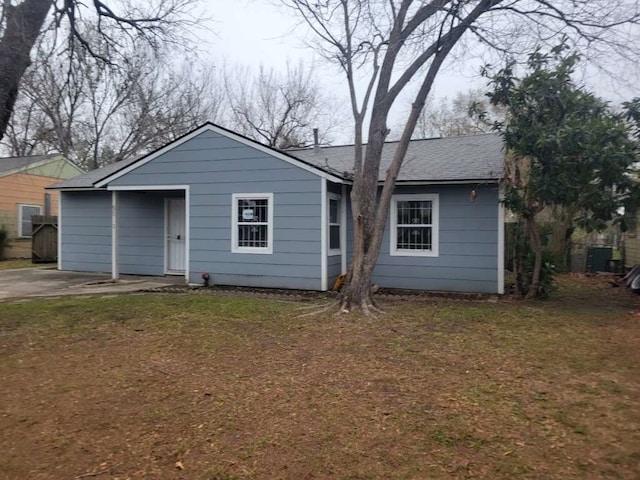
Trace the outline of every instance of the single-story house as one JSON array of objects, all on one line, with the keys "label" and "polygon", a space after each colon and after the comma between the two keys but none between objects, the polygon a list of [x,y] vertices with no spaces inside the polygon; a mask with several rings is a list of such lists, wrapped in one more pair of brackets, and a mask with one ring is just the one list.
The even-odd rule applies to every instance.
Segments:
[{"label": "single-story house", "polygon": [[46,192],[44,188],[62,180],[71,178],[84,173],[80,168],[59,154],[0,158],[0,226],[4,226],[8,230],[11,243],[7,249],[3,251],[3,257],[10,258],[31,257],[31,215],[43,215],[48,207],[50,215],[56,215],[58,207],[58,192]]},{"label": "single-story house", "polygon": [[[352,240],[350,201],[353,146],[347,146],[278,151],[209,122],[156,151],[138,159],[116,163],[55,185],[61,200],[60,216],[59,269],[145,275],[183,275],[188,283],[202,283],[202,274],[207,273],[214,284],[328,291],[339,275],[348,269]],[[380,287],[446,291],[503,293],[504,211],[499,201],[499,183],[503,170],[502,141],[497,135],[483,135],[412,141],[397,183],[374,281]],[[397,145],[389,141],[384,150],[381,176]]]}]

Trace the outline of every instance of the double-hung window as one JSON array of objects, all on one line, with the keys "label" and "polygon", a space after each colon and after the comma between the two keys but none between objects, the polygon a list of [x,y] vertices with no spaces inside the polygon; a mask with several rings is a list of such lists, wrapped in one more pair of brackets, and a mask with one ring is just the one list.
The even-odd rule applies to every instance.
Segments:
[{"label": "double-hung window", "polygon": [[273,250],[273,193],[252,193],[250,194],[232,194],[232,252],[238,253],[271,254]]},{"label": "double-hung window", "polygon": [[32,215],[41,215],[42,210],[42,206],[36,205],[18,204],[18,238],[27,238],[31,237],[32,233],[32,223],[31,219]]},{"label": "double-hung window", "polygon": [[329,194],[327,207],[328,205],[328,245],[329,255],[339,255],[341,252],[341,226],[340,222],[341,206],[341,196],[334,194]]},{"label": "double-hung window", "polygon": [[439,203],[438,194],[423,195],[396,195],[392,197],[391,208],[391,236],[390,254],[398,256],[438,256]]}]

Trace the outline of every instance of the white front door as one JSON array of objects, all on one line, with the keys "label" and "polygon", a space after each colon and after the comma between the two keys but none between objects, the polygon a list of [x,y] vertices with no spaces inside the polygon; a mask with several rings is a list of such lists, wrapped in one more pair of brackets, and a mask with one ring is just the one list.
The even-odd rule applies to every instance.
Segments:
[{"label": "white front door", "polygon": [[168,198],[166,201],[166,231],[167,235],[166,248],[166,273],[171,274],[183,274],[185,271],[186,247],[185,214],[185,202],[184,198]]}]

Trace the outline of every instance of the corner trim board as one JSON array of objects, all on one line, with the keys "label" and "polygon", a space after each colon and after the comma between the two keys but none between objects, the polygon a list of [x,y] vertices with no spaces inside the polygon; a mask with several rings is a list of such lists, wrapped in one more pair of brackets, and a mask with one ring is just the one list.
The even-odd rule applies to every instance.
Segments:
[{"label": "corner trim board", "polygon": [[347,273],[347,202],[350,200],[347,196],[347,187],[343,184],[341,188],[341,194],[342,198],[340,215],[341,217],[340,243],[341,249],[341,273]]},{"label": "corner trim board", "polygon": [[58,194],[58,215],[57,238],[57,270],[62,270],[62,217],[63,207],[62,200],[63,196],[61,191]]},{"label": "corner trim board", "polygon": [[328,288],[328,263],[327,220],[327,210],[328,206],[327,195],[327,182],[326,178],[320,178],[321,186],[321,213],[320,219],[321,225],[321,290],[325,292]]},{"label": "corner trim board", "polygon": [[497,272],[497,294],[504,294],[504,284],[505,280],[504,276],[505,262],[505,208],[503,203],[504,195],[502,187],[499,192],[498,201],[498,233]]},{"label": "corner trim board", "polygon": [[112,233],[112,253],[112,280],[117,281],[119,277],[118,252],[119,223],[118,212],[118,191],[112,191]]}]

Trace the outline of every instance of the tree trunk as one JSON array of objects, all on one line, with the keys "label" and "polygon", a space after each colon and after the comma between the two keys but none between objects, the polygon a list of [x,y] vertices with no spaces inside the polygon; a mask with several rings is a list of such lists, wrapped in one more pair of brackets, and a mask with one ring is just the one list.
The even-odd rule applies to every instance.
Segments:
[{"label": "tree trunk", "polygon": [[542,263],[543,252],[542,243],[538,227],[533,216],[526,217],[527,226],[535,256],[531,282],[525,299],[532,299],[537,297],[539,289]]},{"label": "tree trunk", "polygon": [[30,52],[36,41],[52,4],[52,0],[25,0],[17,6],[4,4],[6,27],[0,42],[0,140],[2,139],[9,123],[17,97],[20,82],[25,71],[30,64]]},{"label": "tree trunk", "polygon": [[418,120],[439,69],[450,50],[455,44],[455,40],[449,40],[436,55],[425,76],[411,109],[401,137],[397,144],[393,159],[387,171],[381,193],[378,199],[378,174],[384,142],[388,132],[386,120],[388,112],[388,107],[378,105],[373,109],[370,122],[371,129],[364,162],[365,167],[362,172],[356,172],[351,198],[354,222],[354,247],[352,265],[342,300],[342,309],[361,308],[367,315],[371,307],[375,307],[371,287],[371,281],[374,269],[378,259],[384,231],[388,219],[391,200],[397,178]]},{"label": "tree trunk", "polygon": [[549,245],[549,248],[553,255],[554,261],[557,265],[561,265],[562,270],[569,270],[568,257],[568,247],[571,236],[574,230],[574,218],[576,214],[575,207],[571,206],[561,206],[552,210],[552,228]]}]

